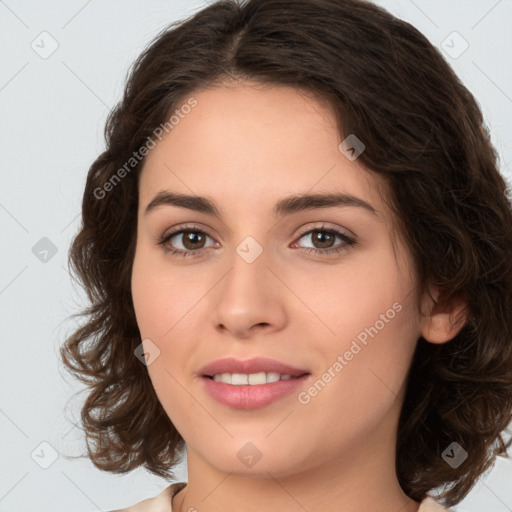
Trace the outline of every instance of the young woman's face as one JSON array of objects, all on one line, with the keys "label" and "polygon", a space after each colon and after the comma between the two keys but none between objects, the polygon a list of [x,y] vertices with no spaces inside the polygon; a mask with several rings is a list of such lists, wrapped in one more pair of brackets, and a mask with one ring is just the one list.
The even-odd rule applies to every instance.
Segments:
[{"label": "young woman's face", "polygon": [[[392,219],[378,190],[378,177],[366,171],[354,155],[339,150],[340,140],[333,114],[322,104],[286,85],[263,88],[248,83],[194,93],[195,107],[180,109],[172,130],[148,154],[140,182],[137,240],[132,279],[134,306],[145,350],[149,355],[148,372],[162,406],[186,442],[189,458],[222,472],[278,477],[327,464],[351,464],[385,454],[394,472],[395,431],[410,363],[421,328],[416,306],[415,276],[409,254],[399,240],[394,247],[391,234]],[[291,366],[306,376],[272,383],[236,385],[205,378],[204,373],[260,373],[272,367],[246,367],[247,371],[202,371],[205,366],[224,357],[242,361],[264,357]],[[165,197],[148,209],[148,205],[161,193],[200,197],[204,200],[181,200],[181,206]],[[338,197],[337,201],[303,200],[308,195]],[[207,210],[205,201],[213,203],[217,214]]]}]

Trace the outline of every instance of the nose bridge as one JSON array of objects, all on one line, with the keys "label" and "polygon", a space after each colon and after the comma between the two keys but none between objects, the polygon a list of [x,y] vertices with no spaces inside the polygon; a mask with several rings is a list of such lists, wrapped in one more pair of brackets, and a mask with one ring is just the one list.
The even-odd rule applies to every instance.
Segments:
[{"label": "nose bridge", "polygon": [[230,296],[237,301],[250,302],[256,301],[260,295],[266,296],[268,290],[263,285],[267,278],[269,261],[269,256],[262,246],[252,237],[246,237],[243,241],[236,246],[230,260],[230,270],[226,277],[223,287],[223,296]]},{"label": "nose bridge", "polygon": [[283,305],[279,299],[279,291],[276,287],[275,278],[267,267],[271,266],[270,255],[255,238],[248,236],[234,248],[234,252],[229,261],[230,269],[220,285],[215,298],[215,309],[217,324],[221,324],[226,328],[240,335],[249,330],[253,325],[260,324],[271,325],[275,327],[281,327],[285,318]]}]

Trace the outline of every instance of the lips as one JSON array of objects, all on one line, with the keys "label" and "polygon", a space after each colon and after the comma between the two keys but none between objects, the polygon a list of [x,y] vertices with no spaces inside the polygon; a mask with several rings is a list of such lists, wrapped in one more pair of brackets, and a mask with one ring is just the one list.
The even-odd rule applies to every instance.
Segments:
[{"label": "lips", "polygon": [[306,374],[309,374],[308,370],[297,368],[273,359],[267,358],[259,357],[246,360],[241,360],[233,358],[225,358],[214,361],[208,364],[199,370],[199,374],[203,377],[212,377],[217,374],[251,374],[263,372],[275,372],[284,375],[290,375],[293,377],[299,377]]}]

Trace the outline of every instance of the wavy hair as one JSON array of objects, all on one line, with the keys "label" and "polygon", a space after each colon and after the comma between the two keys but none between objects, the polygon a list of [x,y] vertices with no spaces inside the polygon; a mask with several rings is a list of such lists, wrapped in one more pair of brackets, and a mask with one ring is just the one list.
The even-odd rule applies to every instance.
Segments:
[{"label": "wavy hair", "polygon": [[[86,384],[88,394],[81,411],[81,425],[85,432],[88,455],[96,468],[121,474],[141,466],[162,477],[171,477],[186,445],[159,402],[144,365],[133,354],[141,342],[130,289],[135,244],[138,200],[138,178],[144,159],[125,166],[190,94],[228,78],[299,87],[327,101],[336,116],[342,141],[349,134],[357,134],[367,147],[358,159],[367,169],[382,176],[389,186],[389,199],[416,267],[421,291],[435,284],[442,292],[440,303],[462,294],[472,315],[455,337],[440,345],[419,338],[407,379],[406,393],[398,425],[396,471],[401,488],[411,498],[420,502],[430,490],[444,486],[439,498],[447,507],[459,503],[499,455],[508,455],[503,433],[512,420],[512,213],[510,190],[498,169],[498,158],[477,102],[439,52],[417,29],[372,3],[362,0],[226,0],[213,3],[190,17],[167,27],[148,45],[129,70],[122,99],[109,114],[105,129],[106,147],[89,168],[82,204],[82,224],[68,252],[70,268],[86,291],[90,305],[75,316],[85,319],[62,345],[60,354],[68,372]],[[444,461],[443,451],[456,441],[469,455],[457,468]]]}]

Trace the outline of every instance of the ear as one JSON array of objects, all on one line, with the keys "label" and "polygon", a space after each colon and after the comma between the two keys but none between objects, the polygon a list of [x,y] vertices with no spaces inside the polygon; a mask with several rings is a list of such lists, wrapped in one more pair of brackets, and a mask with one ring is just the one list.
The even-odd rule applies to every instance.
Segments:
[{"label": "ear", "polygon": [[432,290],[435,302],[426,292],[423,299],[422,310],[431,312],[422,318],[421,330],[421,334],[424,339],[432,343],[444,343],[454,338],[466,323],[469,319],[470,313],[469,308],[465,299],[461,294],[454,296],[448,301],[443,300],[439,302],[440,292],[435,286]]}]

